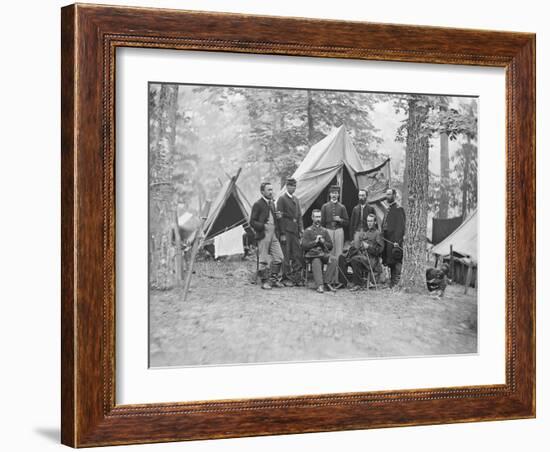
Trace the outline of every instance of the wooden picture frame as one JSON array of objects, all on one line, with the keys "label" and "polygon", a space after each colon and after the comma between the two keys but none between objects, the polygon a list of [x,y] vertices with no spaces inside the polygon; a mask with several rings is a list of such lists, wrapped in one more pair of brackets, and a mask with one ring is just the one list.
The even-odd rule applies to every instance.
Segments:
[{"label": "wooden picture frame", "polygon": [[[535,34],[321,20],[75,4],[62,8],[62,346],[61,350],[62,418],[62,443],[76,447],[204,439],[492,420],[530,418],[535,416]],[[200,402],[180,402],[139,405],[116,405],[115,400],[115,133],[115,51],[119,46],[321,57],[502,67],[506,70],[506,383],[499,385],[354,393]]]}]

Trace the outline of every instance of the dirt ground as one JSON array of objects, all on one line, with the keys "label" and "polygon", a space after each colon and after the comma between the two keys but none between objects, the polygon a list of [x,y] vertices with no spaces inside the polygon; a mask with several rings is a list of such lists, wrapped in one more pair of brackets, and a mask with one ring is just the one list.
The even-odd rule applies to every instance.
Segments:
[{"label": "dirt ground", "polygon": [[319,294],[308,288],[288,288],[266,291],[250,282],[250,275],[256,264],[250,261],[216,262],[197,262],[191,285],[191,291],[185,301],[181,289],[163,292],[151,291],[150,298],[150,362],[151,367],[323,360],[477,353],[477,295],[473,288],[464,296],[464,286],[450,285],[443,300],[427,295],[411,295],[387,289],[353,292],[343,289],[335,293]]}]

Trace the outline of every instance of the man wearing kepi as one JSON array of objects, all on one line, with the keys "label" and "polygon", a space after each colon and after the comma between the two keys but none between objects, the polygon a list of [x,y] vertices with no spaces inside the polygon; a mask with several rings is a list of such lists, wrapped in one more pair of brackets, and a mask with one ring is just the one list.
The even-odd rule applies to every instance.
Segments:
[{"label": "man wearing kepi", "polygon": [[300,241],[303,231],[303,227],[302,214],[298,199],[294,195],[297,183],[294,178],[288,178],[286,182],[286,190],[279,197],[277,201],[277,209],[281,214],[281,218],[279,223],[281,232],[280,239],[284,255],[283,272],[283,282],[285,286],[302,285],[302,251]]},{"label": "man wearing kepi", "polygon": [[[326,284],[327,288],[332,291],[336,290],[334,285],[338,284],[337,265],[337,259],[329,253],[333,246],[331,238],[326,228],[321,226],[321,211],[316,209],[312,213],[312,218],[313,224],[304,231],[302,246],[305,252],[305,257],[311,261],[313,277],[317,288],[317,292],[324,293],[324,284]],[[323,264],[328,264],[323,279],[323,271],[322,273]]]},{"label": "man wearing kepi", "polygon": [[263,182],[260,186],[261,196],[259,200],[255,202],[251,210],[250,223],[255,232],[255,238],[258,244],[259,262],[259,272],[262,282],[262,289],[270,289],[273,287],[285,287],[279,281],[279,274],[283,260],[283,253],[278,239],[279,231],[279,220],[281,216],[280,212],[276,211],[273,199],[273,189],[271,184],[267,182]]},{"label": "man wearing kepi", "polygon": [[349,219],[345,206],[338,201],[339,197],[340,189],[338,186],[331,186],[329,190],[329,196],[330,200],[321,207],[321,226],[327,229],[333,243],[333,247],[331,253],[336,259],[342,254],[344,242],[344,227],[348,225]]},{"label": "man wearing kepi", "polygon": [[375,209],[367,203],[368,192],[364,189],[360,189],[358,192],[358,204],[353,208],[350,221],[350,238],[353,242],[354,246],[359,247],[358,237],[360,233],[364,232],[368,229],[367,224],[367,217],[371,214],[375,215]]},{"label": "man wearing kepi", "polygon": [[403,240],[405,233],[405,212],[403,208],[397,204],[396,197],[396,190],[389,188],[386,192],[386,200],[389,205],[382,224],[382,231],[384,242],[383,263],[390,268],[390,287],[394,287],[400,280],[403,256]]}]

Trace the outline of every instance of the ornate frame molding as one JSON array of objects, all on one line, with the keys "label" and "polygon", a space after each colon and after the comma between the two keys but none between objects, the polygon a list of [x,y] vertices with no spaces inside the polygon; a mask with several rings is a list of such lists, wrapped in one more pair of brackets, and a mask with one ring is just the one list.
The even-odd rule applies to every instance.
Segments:
[{"label": "ornate frame molding", "polygon": [[[531,34],[288,18],[85,5],[77,4],[62,8],[62,442],[74,447],[291,433],[533,417],[535,413],[535,36]],[[507,144],[506,259],[506,384],[498,385],[254,399],[136,405],[115,405],[115,167],[115,68],[117,47],[140,47],[290,55],[502,67],[506,68]]]}]

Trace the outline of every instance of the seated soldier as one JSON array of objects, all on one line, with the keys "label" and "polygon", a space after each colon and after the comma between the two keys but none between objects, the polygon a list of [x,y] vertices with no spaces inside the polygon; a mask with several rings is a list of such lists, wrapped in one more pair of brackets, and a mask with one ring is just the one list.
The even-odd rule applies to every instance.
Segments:
[{"label": "seated soldier", "polygon": [[[324,284],[330,291],[336,291],[335,287],[338,283],[337,268],[337,262],[335,257],[329,254],[333,246],[332,241],[328,232],[325,228],[321,226],[321,210],[313,210],[312,215],[313,224],[304,231],[302,242],[302,247],[305,252],[305,258],[311,261],[313,277],[317,288],[317,292],[324,293]],[[322,270],[324,264],[328,264],[324,276]]]},{"label": "seated soldier", "polygon": [[428,268],[426,271],[426,281],[429,292],[436,292],[439,297],[443,297],[448,281],[448,277],[449,267],[447,264],[443,264],[440,269],[434,268]]},{"label": "seated soldier", "polygon": [[372,285],[376,287],[379,281],[382,270],[380,262],[380,256],[383,250],[384,246],[382,235],[377,226],[375,214],[369,214],[367,218],[367,229],[357,235],[357,240],[356,251],[350,258],[350,262],[353,269],[353,286],[350,290],[355,291],[361,289],[365,280],[367,286]]}]

